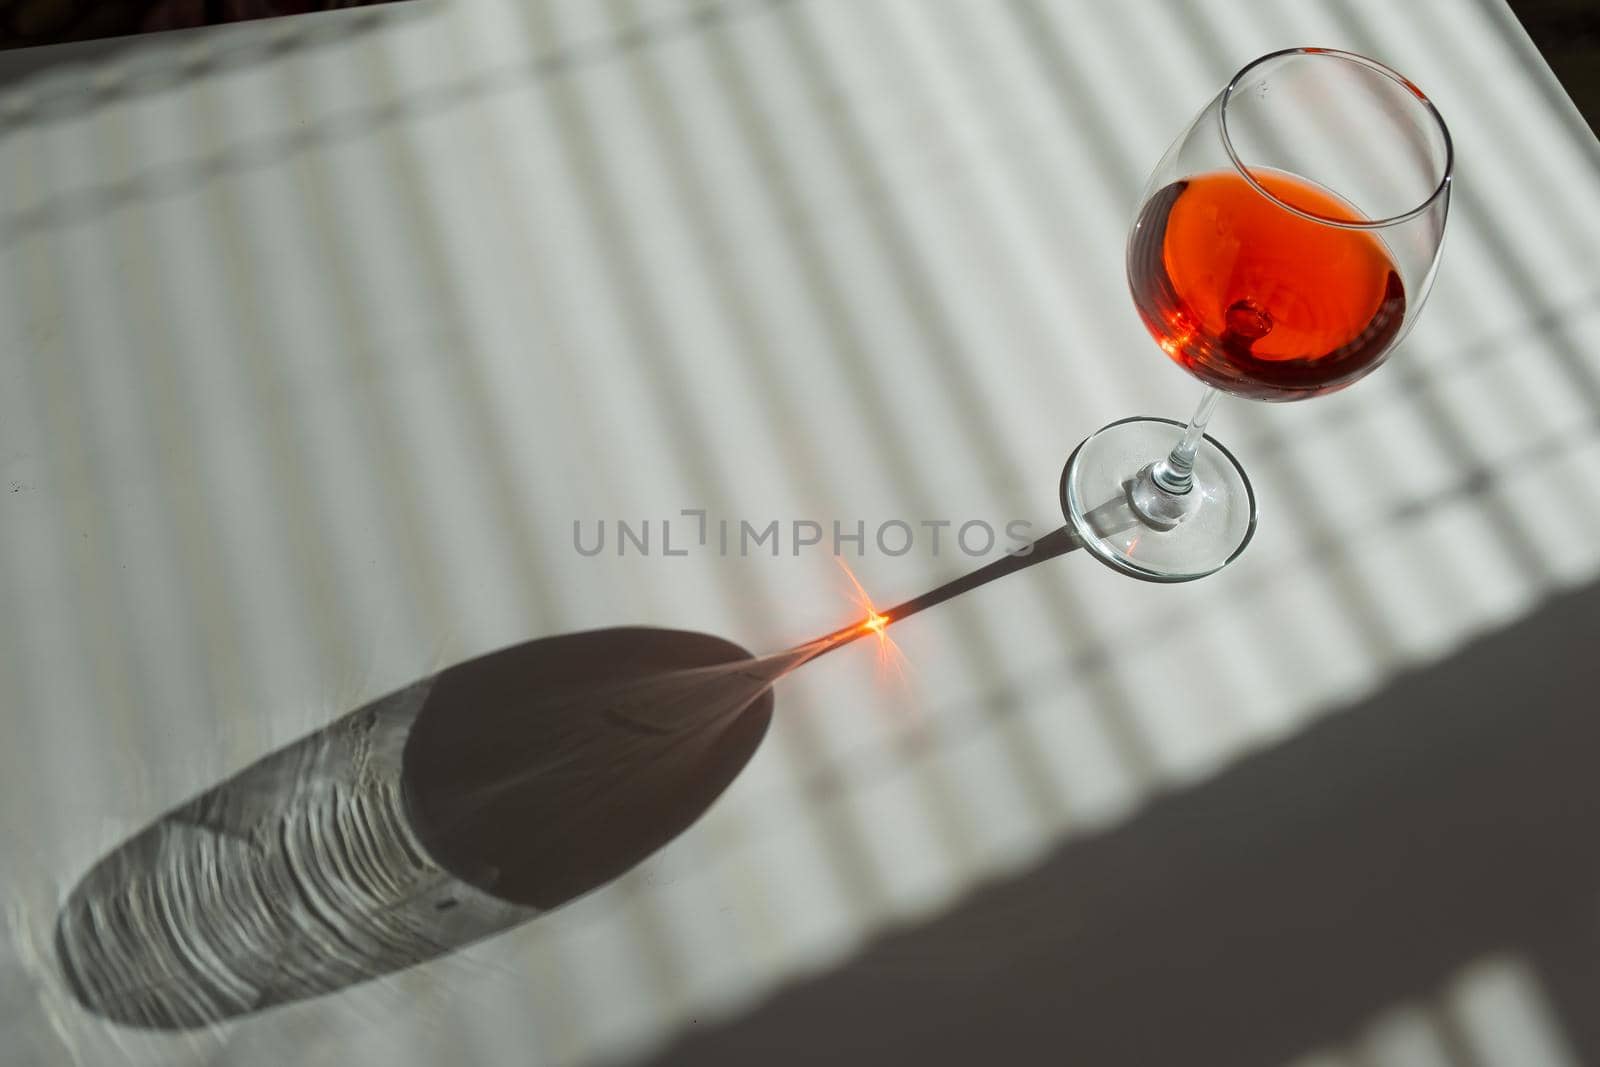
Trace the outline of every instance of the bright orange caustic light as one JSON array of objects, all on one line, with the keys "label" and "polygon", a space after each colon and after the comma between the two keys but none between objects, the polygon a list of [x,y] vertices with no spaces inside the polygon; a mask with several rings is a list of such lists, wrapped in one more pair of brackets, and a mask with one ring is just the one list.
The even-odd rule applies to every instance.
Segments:
[{"label": "bright orange caustic light", "polygon": [[901,662],[905,659],[903,654],[887,633],[887,628],[894,620],[888,615],[877,611],[870,598],[843,559],[836,555],[835,559],[848,578],[853,588],[852,598],[863,612],[866,618],[854,629],[862,634],[871,633],[876,635],[878,639],[880,666],[892,666],[904,678]]}]

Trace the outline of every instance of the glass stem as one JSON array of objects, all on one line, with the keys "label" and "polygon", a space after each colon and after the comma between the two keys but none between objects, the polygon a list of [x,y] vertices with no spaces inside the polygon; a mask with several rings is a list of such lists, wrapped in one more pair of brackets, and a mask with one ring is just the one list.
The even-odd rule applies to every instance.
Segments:
[{"label": "glass stem", "polygon": [[1220,391],[1215,388],[1207,387],[1181,438],[1165,458],[1155,463],[1150,473],[1155,483],[1164,491],[1178,495],[1187,494],[1193,487],[1193,470],[1196,454],[1200,440],[1221,396]]}]

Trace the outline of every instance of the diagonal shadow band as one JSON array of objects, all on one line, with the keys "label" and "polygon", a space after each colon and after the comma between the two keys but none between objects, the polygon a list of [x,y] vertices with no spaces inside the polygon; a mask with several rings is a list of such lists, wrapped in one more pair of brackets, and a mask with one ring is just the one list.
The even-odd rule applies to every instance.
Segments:
[{"label": "diagonal shadow band", "polygon": [[[541,638],[469,660],[380,698],[256,763],[162,816],[102,858],[78,883],[57,915],[54,951],[68,987],[85,1008],[117,1023],[153,1029],[190,1029],[325,994],[442,956],[551,910],[623,874],[698,820],[753,756],[772,719],[774,682],[809,661],[875,631],[860,623],[760,659],[722,638],[681,631],[624,627]],[[895,622],[1078,546],[1064,527],[1022,550],[891,609],[884,616]]]}]

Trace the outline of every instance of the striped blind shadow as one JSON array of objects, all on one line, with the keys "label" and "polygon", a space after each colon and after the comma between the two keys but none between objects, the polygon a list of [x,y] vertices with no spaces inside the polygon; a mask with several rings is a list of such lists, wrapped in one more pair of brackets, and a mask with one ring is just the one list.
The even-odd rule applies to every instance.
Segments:
[{"label": "striped blind shadow", "polygon": [[1274,1067],[1309,1049],[1338,1043],[1387,1007],[1429,997],[1466,964],[1508,950],[1539,960],[1557,1012],[1577,1010],[1562,1026],[1583,1062],[1597,1062],[1592,1018],[1594,967],[1574,964],[1572,944],[1591,944],[1595,901],[1600,898],[1600,857],[1588,844],[1600,831],[1600,788],[1589,764],[1600,733],[1585,697],[1600,681],[1582,636],[1600,626],[1600,584],[1551,600],[1541,612],[1428,667],[1400,675],[1386,689],[1199,784],[1164,795],[1125,823],[1064,845],[1034,870],[980,890],[942,917],[881,938],[852,962],[790,987],[742,1017],[693,1029],[651,1064],[814,1063],[825,1060],[948,1064],[985,1061],[1092,1063],[1112,1067],[1179,1062]]},{"label": "striped blind shadow", "polygon": [[[399,124],[460,108],[481,100],[617,60],[650,45],[738,18],[753,16],[794,0],[729,0],[676,16],[643,21],[605,36],[544,50],[525,63],[482,71],[471,76],[296,125],[291,130],[234,144],[203,157],[165,164],[128,178],[49,198],[26,211],[0,217],[0,248],[31,234],[87,221],[129,204],[179,195],[217,178],[254,171]],[[19,92],[0,113],[0,136],[43,122],[68,119],[243,66],[273,62],[329,45],[346,44],[394,24],[394,15],[363,9],[335,19],[295,20],[287,33],[273,23],[225,28],[222,41],[196,49],[160,48],[117,67],[125,38],[38,50],[60,54],[60,65],[82,65],[83,76],[61,85],[53,81],[37,89],[27,83],[52,64],[11,62],[11,54],[0,54],[0,86],[7,84],[6,71],[14,69]],[[420,16],[437,6],[436,0],[412,0],[394,9]]]},{"label": "striped blind shadow", "polygon": [[[430,107],[443,106],[452,100],[461,101],[468,99],[467,93],[444,93],[444,104],[429,104]],[[387,121],[392,121],[396,118],[403,117],[405,113],[401,110],[388,113]],[[380,120],[384,120],[384,116],[380,115]]]},{"label": "striped blind shadow", "polygon": [[[829,160],[847,180],[853,197],[850,209],[862,224],[861,232],[870,237],[886,278],[887,288],[935,373],[954,396],[975,396],[976,363],[964,349],[954,319],[940,297],[939,286],[926,260],[927,250],[896,198],[884,193],[892,188],[858,117],[836,104],[845,91],[842,66],[826,47],[819,25],[822,15],[784,8],[780,44],[786,65],[814,103]],[[1088,681],[1094,691],[1093,708],[1127,775],[1147,785],[1160,776],[1151,744],[1134,721],[1128,699],[1108,673],[1096,671]],[[1007,436],[1001,421],[979,405],[962,403],[953,408],[955,421],[946,428],[963,443],[963,452],[998,480],[1012,474],[1002,442]],[[892,406],[882,401],[883,416],[868,423],[883,430],[879,457],[894,466],[898,480],[918,490],[917,500],[930,509],[936,498],[925,466],[910,457],[888,414]],[[1047,768],[1039,767],[1037,753],[1026,743],[1007,745],[1015,767],[1047,816],[1063,807]],[[1063,639],[1081,643],[1091,633],[1082,607],[1064,589],[1056,588],[1043,604]],[[1000,652],[986,633],[967,629],[961,634],[976,672],[983,677],[999,677]],[[858,374],[873,365],[858,341],[841,349],[853,354]],[[820,284],[832,284],[827,266],[819,267]],[[849,319],[829,314],[829,323]],[[772,136],[752,130],[752,138]],[[1009,731],[1003,717],[995,722]]]},{"label": "striped blind shadow", "polygon": [[[715,453],[691,403],[678,394],[680,378],[664,368],[683,364],[684,354],[673,350],[659,324],[663,295],[641,267],[637,250],[620,227],[617,193],[606,176],[593,125],[566,116],[561,122],[563,147],[578,167],[579,188],[585,193],[587,215],[596,229],[623,296],[621,310],[634,335],[634,349],[640,353],[641,373],[659,384],[664,414],[678,431],[674,438],[680,460],[694,468],[702,486],[717,486]],[[831,314],[840,308],[837,282],[815,244],[813,233],[797,222],[800,214],[792,209],[795,193],[759,116],[748,111],[751,95],[734,48],[725,46],[719,34],[709,34],[718,77],[730,79],[729,99],[737,102],[736,117],[761,165],[774,175],[773,209],[786,229],[791,248],[824,314],[820,317],[841,349],[857,357],[845,361],[851,375],[871,375],[861,339],[848,329],[849,313]],[[669,151],[667,163],[672,184],[689,209],[690,218],[706,230],[696,235],[714,248],[717,238],[703,205],[715,191],[699,188],[701,176]],[[870,902],[876,895],[869,864],[862,856],[866,846],[858,834],[846,833],[844,845],[831,833],[827,841],[840,850],[834,857],[856,887],[855,900]],[[753,313],[738,299],[728,301],[744,337],[755,340],[752,352],[765,352]],[[676,128],[670,100],[658,99],[649,115],[671,142]],[[772,410],[779,425],[796,417],[779,395],[757,398]],[[949,802],[930,783],[931,799],[948,810]],[[555,102],[559,112],[571,112],[572,102]],[[728,299],[730,286],[723,278],[720,296]],[[640,78],[641,92],[653,87],[649,78]],[[908,459],[903,468],[917,476],[917,467]],[[802,466],[801,473],[816,481],[820,476]],[[749,611],[753,601],[742,595],[740,606]],[[875,395],[865,387],[851,396]]]},{"label": "striped blind shadow", "polygon": [[[873,434],[872,461],[886,468],[922,514],[937,514],[941,501],[931,481],[934,473],[912,443],[924,427],[906,421],[903,405],[896,404],[894,384],[874,357],[865,316],[877,313],[853,298],[837,255],[807,212],[803,173],[779,136],[782,126],[767,109],[757,81],[772,81],[772,72],[757,72],[745,46],[722,32],[704,38],[710,61],[732,107],[742,141],[767,179],[767,208],[780,227],[784,251],[798,269],[806,297],[838,374],[849,383],[846,399],[860,414],[851,421]],[[785,76],[798,82],[828,138],[827,160],[848,180],[852,197],[842,209],[857,220],[891,267],[890,299],[903,300],[908,323],[926,349],[939,357],[934,368],[951,389],[959,390],[959,376],[953,379],[949,331],[929,295],[927,277],[918,276],[904,227],[895,214],[882,177],[872,170],[857,132],[836,115],[836,83],[824,52],[818,49],[803,16],[791,8],[782,13],[795,16],[773,30],[774,44],[782,47]],[[976,829],[959,799],[960,789],[935,761],[916,761],[913,780],[924,792],[961,868],[971,867]],[[1000,741],[1030,810],[1046,826],[1058,822],[1063,805],[1049,771],[1017,725],[998,720]],[[959,618],[955,622],[960,655],[980,678],[999,674],[999,651],[993,638]],[[896,752],[902,759],[943,741],[949,724],[938,723],[935,728],[904,733]],[[977,445],[993,471],[993,438]],[[807,775],[825,763],[815,758],[808,760]]]},{"label": "striped blind shadow", "polygon": [[68,988],[84,1008],[120,1024],[151,1029],[191,1029],[339,990],[443,956],[546,913],[622,875],[694,823],[755,754],[774,712],[774,684],[801,666],[911,615],[1079,547],[1064,527],[1013,555],[856,624],[760,659],[727,641],[701,634],[649,628],[616,628],[538,639],[458,664],[359,708],[166,813],[97,862],[72,891],[57,917],[54,950]]}]

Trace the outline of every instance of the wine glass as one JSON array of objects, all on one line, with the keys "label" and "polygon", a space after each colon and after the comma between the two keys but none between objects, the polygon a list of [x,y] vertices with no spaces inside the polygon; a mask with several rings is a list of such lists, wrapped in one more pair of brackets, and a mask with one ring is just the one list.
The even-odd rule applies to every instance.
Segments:
[{"label": "wine glass", "polygon": [[1147,328],[1170,358],[1207,386],[1188,427],[1169,419],[1139,416],[1112,423],[1083,441],[1069,459],[1060,483],[1063,509],[1086,548],[1115,569],[1153,582],[1180,582],[1211,574],[1236,558],[1255,532],[1255,495],[1239,462],[1204,431],[1222,393],[1264,401],[1300,400],[1345,388],[1377,367],[1414,323],[1434,278],[1448,210],[1453,160],[1451,137],[1435,107],[1413,83],[1381,63],[1349,52],[1298,47],[1265,55],[1242,68],[1173,144],[1148,180],[1127,244],[1127,270],[1134,303]]}]

